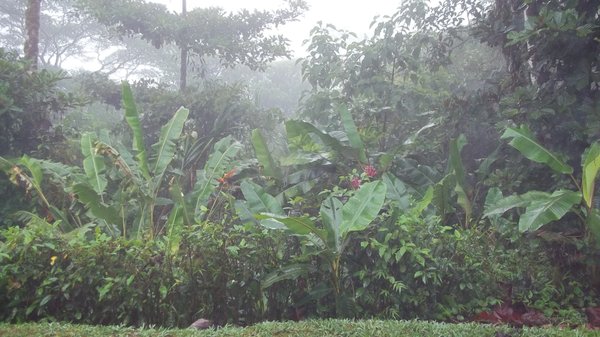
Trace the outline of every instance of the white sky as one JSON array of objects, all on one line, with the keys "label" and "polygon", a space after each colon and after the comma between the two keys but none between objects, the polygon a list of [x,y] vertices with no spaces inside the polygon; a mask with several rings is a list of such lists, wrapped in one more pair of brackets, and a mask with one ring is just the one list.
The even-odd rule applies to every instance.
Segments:
[{"label": "white sky", "polygon": [[[302,56],[305,52],[302,42],[310,37],[310,30],[319,22],[334,24],[337,28],[355,32],[360,39],[370,32],[369,26],[374,16],[378,15],[382,16],[394,14],[402,0],[306,0],[310,8],[298,21],[287,24],[278,31],[290,40],[290,46],[295,52],[295,56]],[[231,12],[241,8],[274,10],[285,6],[285,1],[279,0],[187,0],[187,6],[188,10],[198,7],[220,7]],[[181,12],[181,0],[150,0],[154,2],[165,4],[169,9],[177,12]]]}]

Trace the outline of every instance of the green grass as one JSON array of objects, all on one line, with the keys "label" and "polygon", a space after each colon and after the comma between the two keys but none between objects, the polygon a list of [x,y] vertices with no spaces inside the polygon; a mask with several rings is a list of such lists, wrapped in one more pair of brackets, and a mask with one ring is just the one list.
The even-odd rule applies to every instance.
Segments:
[{"label": "green grass", "polygon": [[189,329],[136,329],[127,327],[78,325],[57,323],[0,324],[0,336],[12,337],[27,336],[59,336],[63,337],[84,336],[92,337],[99,336],[153,337],[212,336],[216,337],[251,336],[279,337],[292,336],[342,336],[346,337],[357,336],[398,336],[481,337],[512,337],[525,336],[529,337],[600,336],[600,330],[547,328],[515,328],[507,326],[498,326],[474,324],[450,324],[415,321],[387,321],[365,320],[358,321],[340,320],[314,320],[299,322],[267,322],[244,328],[228,327],[215,330],[196,331]]}]

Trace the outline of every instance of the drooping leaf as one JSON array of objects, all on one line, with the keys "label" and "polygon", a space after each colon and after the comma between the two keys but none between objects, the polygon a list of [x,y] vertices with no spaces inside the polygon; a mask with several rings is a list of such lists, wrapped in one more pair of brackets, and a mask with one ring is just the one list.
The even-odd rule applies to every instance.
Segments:
[{"label": "drooping leaf", "polygon": [[382,176],[382,180],[387,187],[387,197],[388,199],[396,201],[398,205],[401,209],[408,209],[410,201],[410,196],[406,187],[402,181],[396,177],[389,173],[384,173]]},{"label": "drooping leaf", "polygon": [[600,143],[596,142],[589,147],[584,156],[583,162],[582,183],[582,187],[583,197],[588,207],[589,208],[593,207],[593,199],[595,183],[597,174],[600,167]]},{"label": "drooping leaf", "polygon": [[112,146],[99,140],[96,144],[96,151],[104,156],[109,158],[118,170],[125,176],[139,186],[143,173],[140,171],[137,163],[126,148],[120,144],[116,144],[119,148],[118,150]]},{"label": "drooping leaf", "polygon": [[311,273],[316,271],[316,267],[312,264],[301,263],[284,266],[266,275],[261,281],[261,288],[266,289],[278,282],[286,280],[294,280],[301,276]]},{"label": "drooping leaf", "polygon": [[350,198],[342,208],[342,222],[340,225],[340,236],[345,237],[348,232],[355,231],[361,231],[368,227],[373,220],[377,217],[384,203],[387,190],[386,185],[380,181],[374,181],[362,185],[355,195]]},{"label": "drooping leaf", "polygon": [[419,195],[419,197],[423,197],[428,188],[435,185],[443,178],[439,172],[428,166],[419,164],[416,160],[405,158],[399,158],[395,160],[395,162],[398,169],[396,174],[399,179],[413,191]]},{"label": "drooping leaf", "polygon": [[527,158],[536,162],[545,164],[557,172],[566,174],[570,174],[573,172],[573,168],[560,159],[553,153],[537,142],[530,130],[525,124],[520,127],[516,128],[509,127],[500,138],[503,139],[511,138],[509,144],[516,149]]},{"label": "drooping leaf", "polygon": [[487,198],[486,201],[483,217],[489,217],[502,214],[511,209],[516,208],[528,207],[532,201],[539,200],[544,200],[550,197],[550,194],[546,192],[535,191],[531,191],[521,195],[513,195],[509,196],[493,201],[487,202]]},{"label": "drooping leaf", "polygon": [[339,106],[338,109],[341,118],[342,124],[346,132],[348,138],[350,142],[351,147],[358,151],[358,158],[361,163],[365,164],[369,163],[366,154],[365,147],[352,117],[351,113],[346,106]]},{"label": "drooping leaf", "polygon": [[338,139],[330,134],[323,132],[313,125],[304,121],[290,120],[285,123],[286,132],[288,139],[294,139],[309,134],[313,134],[319,138],[323,145],[324,145],[331,149],[337,154],[347,159],[355,160],[359,158],[359,154],[357,149],[345,145]]},{"label": "drooping leaf", "polygon": [[95,143],[95,136],[90,133],[84,133],[81,138],[81,150],[84,157],[83,163],[83,167],[88,179],[89,183],[100,197],[103,193],[107,185],[107,180],[104,175],[105,165],[103,157],[97,154]]},{"label": "drooping leaf", "polygon": [[11,182],[17,186],[24,187],[28,191],[35,190],[43,205],[48,209],[51,207],[41,188],[41,184],[43,177],[41,166],[30,158],[24,155],[17,162],[27,168],[31,174],[31,176],[17,164],[9,161],[2,157],[0,157],[0,164]]},{"label": "drooping leaf", "polygon": [[252,132],[251,138],[252,144],[254,148],[256,156],[259,162],[262,166],[264,175],[273,177],[277,179],[277,180],[281,180],[282,176],[280,168],[275,165],[275,162],[260,130],[254,129]]},{"label": "drooping leaf", "polygon": [[262,187],[249,181],[243,181],[240,186],[242,192],[247,202],[248,207],[251,212],[256,214],[259,213],[269,213],[281,215],[284,213],[283,209],[277,199],[266,192],[264,190]]},{"label": "drooping leaf", "polygon": [[581,193],[567,190],[558,190],[553,193],[547,199],[537,199],[532,201],[520,218],[519,223],[519,229],[521,232],[530,231],[534,231],[547,224],[552,221],[560,220],[567,212],[571,210],[573,206],[581,202]]},{"label": "drooping leaf", "polygon": [[338,199],[334,197],[329,197],[321,203],[320,214],[323,225],[327,233],[327,245],[332,248],[333,248],[336,253],[341,253],[343,239],[340,234],[340,227],[342,220],[341,210],[343,206],[342,202]]},{"label": "drooping leaf", "polygon": [[176,145],[176,141],[180,138],[184,124],[189,114],[189,110],[185,108],[181,107],[175,113],[168,123],[162,127],[158,142],[152,146],[153,152],[151,159],[152,159],[151,171],[154,176],[158,177],[162,176],[173,159],[175,155]]},{"label": "drooping leaf", "polygon": [[310,218],[305,216],[299,217],[288,217],[284,215],[271,214],[267,213],[256,214],[255,217],[257,220],[261,220],[261,225],[263,220],[272,220],[277,221],[285,225],[289,230],[295,234],[300,235],[306,235],[313,234],[315,235],[324,242],[326,242],[326,233],[322,230],[316,227],[314,223]]},{"label": "drooping leaf", "polygon": [[100,197],[95,190],[91,187],[85,184],[76,184],[73,186],[73,190],[77,196],[80,201],[88,208],[89,208],[92,214],[99,219],[106,221],[109,224],[120,224],[121,220],[118,215],[120,213],[115,209],[106,205],[102,202]]},{"label": "drooping leaf", "polygon": [[434,195],[434,189],[431,185],[425,193],[422,199],[414,206],[413,211],[414,211],[416,215],[421,215],[426,208],[432,203]]},{"label": "drooping leaf", "polygon": [[122,84],[122,94],[123,104],[125,111],[125,118],[127,123],[131,129],[133,134],[132,148],[136,153],[135,157],[138,163],[143,175],[146,179],[150,178],[147,155],[144,142],[140,119],[130,86],[127,82],[123,81]]}]

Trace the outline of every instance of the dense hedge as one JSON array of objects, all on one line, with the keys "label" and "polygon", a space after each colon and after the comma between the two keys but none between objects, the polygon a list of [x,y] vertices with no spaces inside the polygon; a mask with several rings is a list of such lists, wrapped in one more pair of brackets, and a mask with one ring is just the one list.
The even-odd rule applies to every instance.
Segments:
[{"label": "dense hedge", "polygon": [[[248,325],[263,320],[282,320],[333,316],[333,301],[330,295],[315,296],[328,275],[318,259],[300,254],[299,241],[282,233],[251,226],[211,223],[187,227],[176,245],[166,236],[151,240],[135,240],[109,237],[97,228],[86,227],[67,233],[41,219],[33,218],[26,228],[8,228],[0,233],[0,321],[17,322],[45,319],[93,324],[112,324],[174,326],[184,327],[200,317],[213,319],[218,324]],[[565,321],[576,324],[584,321],[581,308],[591,304],[592,293],[567,276],[556,282],[550,263],[536,244],[526,241],[512,242],[495,232],[477,229],[459,230],[437,225],[435,217],[428,220],[406,214],[393,223],[382,223],[350,241],[344,261],[343,285],[351,309],[342,315],[359,318],[373,317],[410,319],[469,320],[475,313],[486,310],[504,301],[514,301],[543,311],[557,323]],[[261,282],[269,273],[276,272],[282,266],[294,263],[307,258],[316,267],[307,275],[286,277],[264,289]]]}]

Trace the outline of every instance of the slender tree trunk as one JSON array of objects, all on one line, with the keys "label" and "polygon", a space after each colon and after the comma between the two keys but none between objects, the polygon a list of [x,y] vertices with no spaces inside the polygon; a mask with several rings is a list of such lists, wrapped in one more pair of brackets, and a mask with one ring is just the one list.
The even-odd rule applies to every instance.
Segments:
[{"label": "slender tree trunk", "polygon": [[[187,84],[187,73],[188,51],[188,47],[183,40],[180,49],[181,47],[180,68],[180,91],[185,91]],[[182,17],[184,21],[187,13],[187,7],[186,0],[182,0]]]},{"label": "slender tree trunk", "polygon": [[25,16],[26,34],[27,34],[24,49],[25,58],[31,62],[30,68],[37,69],[38,65],[39,49],[39,36],[40,24],[41,4],[42,0],[28,0]]}]

